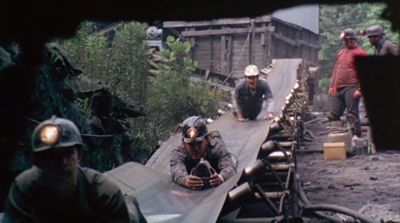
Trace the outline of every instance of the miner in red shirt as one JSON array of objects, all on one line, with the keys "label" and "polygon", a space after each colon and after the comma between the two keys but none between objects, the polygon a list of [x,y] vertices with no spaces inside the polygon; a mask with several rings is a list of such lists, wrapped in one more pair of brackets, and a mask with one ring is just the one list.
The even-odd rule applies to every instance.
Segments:
[{"label": "miner in red shirt", "polygon": [[339,51],[336,57],[336,62],[332,73],[331,86],[328,93],[331,97],[331,104],[330,111],[328,114],[329,121],[339,120],[347,107],[347,114],[346,118],[350,125],[353,136],[354,135],[361,136],[361,131],[359,113],[359,103],[362,95],[355,65],[355,56],[363,56],[367,55],[367,52],[359,46],[356,33],[353,29],[348,28],[341,31],[340,37],[343,41],[345,47]]}]

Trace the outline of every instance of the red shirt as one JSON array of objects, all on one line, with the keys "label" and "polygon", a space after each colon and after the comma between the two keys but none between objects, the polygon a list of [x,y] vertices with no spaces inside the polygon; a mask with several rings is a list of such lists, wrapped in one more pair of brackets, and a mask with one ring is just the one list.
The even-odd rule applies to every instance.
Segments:
[{"label": "red shirt", "polygon": [[332,75],[332,87],[336,89],[339,88],[351,86],[358,86],[359,80],[358,82],[358,77],[356,72],[355,63],[355,56],[364,56],[368,54],[364,49],[358,46],[353,49],[344,48],[340,50],[336,57],[336,63]]}]

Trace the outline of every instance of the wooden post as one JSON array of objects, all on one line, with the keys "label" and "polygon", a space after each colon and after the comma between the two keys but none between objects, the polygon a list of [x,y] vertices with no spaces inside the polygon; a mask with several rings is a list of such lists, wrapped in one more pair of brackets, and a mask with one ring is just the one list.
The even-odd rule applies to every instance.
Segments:
[{"label": "wooden post", "polygon": [[267,32],[266,28],[266,24],[264,23],[263,22],[262,27],[264,30],[265,31],[261,33],[260,38],[260,43],[262,50],[261,48],[262,52],[262,66],[265,67],[268,65],[267,62],[267,54],[266,49],[267,47],[266,40],[267,42],[266,38]]},{"label": "wooden post", "polygon": [[226,39],[225,35],[221,35],[220,42],[220,67],[221,73],[227,74],[226,73]]},{"label": "wooden post", "polygon": [[251,31],[251,35],[249,39],[248,52],[248,64],[252,64],[254,60],[253,57],[254,48],[255,34],[255,28],[254,19],[251,19],[250,29]]},{"label": "wooden post", "polygon": [[255,29],[254,18],[252,21],[252,26],[251,41],[251,52],[250,56],[251,60],[250,63],[253,64],[255,63],[255,40],[256,42],[255,37]]},{"label": "wooden post", "polygon": [[232,70],[232,56],[233,52],[232,54],[233,46],[232,35],[228,35],[230,36],[227,36],[227,58],[226,56],[227,62],[227,68],[226,73],[229,74]]},{"label": "wooden post", "polygon": [[214,71],[213,66],[214,59],[213,44],[213,39],[212,35],[209,36],[210,50],[210,64],[209,69],[210,71]]},{"label": "wooden post", "polygon": [[[194,56],[195,49],[196,45],[196,37],[190,37],[189,40],[192,48],[190,52],[190,55],[191,59],[195,59]],[[192,31],[196,30],[195,29],[194,27],[190,27],[188,28],[187,29],[187,30]]]},{"label": "wooden post", "polygon": [[266,63],[269,64],[272,62],[272,49],[273,51],[272,44],[272,38],[271,36],[274,31],[270,31],[270,30],[274,30],[272,25],[270,21],[268,24],[266,35],[266,46],[265,51],[266,49]]}]

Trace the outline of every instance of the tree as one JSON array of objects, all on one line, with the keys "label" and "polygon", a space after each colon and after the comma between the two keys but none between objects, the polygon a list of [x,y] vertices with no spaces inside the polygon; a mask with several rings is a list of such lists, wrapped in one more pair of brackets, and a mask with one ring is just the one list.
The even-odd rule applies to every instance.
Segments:
[{"label": "tree", "polygon": [[78,65],[82,68],[82,73],[79,80],[76,84],[80,90],[91,93],[87,93],[76,101],[78,104],[87,111],[100,119],[102,128],[97,134],[107,135],[111,137],[93,139],[96,148],[89,154],[88,162],[95,165],[97,169],[105,170],[112,168],[126,160],[132,160],[131,154],[136,154],[135,146],[131,143],[135,141],[130,131],[130,122],[129,117],[136,117],[133,107],[138,104],[144,104],[146,100],[144,92],[147,86],[149,73],[146,55],[147,47],[144,41],[145,37],[144,27],[142,24],[134,22],[130,23],[121,23],[108,33],[99,32],[97,24],[92,22],[84,22],[74,39],[63,42],[65,47]]},{"label": "tree", "polygon": [[[80,76],[79,86],[88,85],[95,85],[100,81],[110,92],[112,97],[117,97],[125,101],[135,101],[145,106],[146,116],[128,120],[127,126],[124,117],[118,114],[118,110],[107,112],[112,108],[99,109],[101,114],[96,115],[101,119],[106,135],[114,135],[111,147],[100,143],[103,148],[92,153],[90,159],[97,164],[97,169],[107,170],[116,166],[118,162],[113,161],[114,150],[127,147],[123,140],[129,138],[129,148],[127,152],[130,160],[144,162],[151,153],[159,140],[164,140],[182,120],[191,115],[206,115],[217,110],[217,98],[205,83],[194,83],[190,81],[190,73],[195,70],[196,62],[190,59],[189,54],[191,47],[188,41],[183,42],[171,37],[167,38],[168,49],[161,52],[164,58],[158,65],[159,69],[152,73],[149,72],[148,58],[146,54],[148,49],[145,43],[145,30],[143,25],[135,22],[118,24],[112,33],[105,34],[98,31],[97,23],[85,22],[74,39],[64,42],[65,46],[74,60],[82,68],[83,72]],[[119,129],[125,129],[133,136],[128,138],[125,132],[111,132],[106,126],[116,126],[108,124],[110,119],[122,120]],[[95,113],[93,104],[100,105],[82,97],[77,103],[88,112]],[[99,139],[95,141],[103,141]]]},{"label": "tree", "polygon": [[163,139],[168,136],[173,127],[189,116],[194,115],[206,115],[217,109],[217,99],[213,96],[212,92],[205,84],[199,83],[194,83],[190,81],[190,73],[194,71],[197,63],[189,58],[190,49],[191,47],[188,41],[183,42],[168,36],[167,41],[168,49],[161,52],[166,59],[161,65],[159,70],[151,80],[151,85],[148,89],[148,100],[146,104],[146,109],[148,116],[146,118],[152,130],[151,135],[158,139]]}]

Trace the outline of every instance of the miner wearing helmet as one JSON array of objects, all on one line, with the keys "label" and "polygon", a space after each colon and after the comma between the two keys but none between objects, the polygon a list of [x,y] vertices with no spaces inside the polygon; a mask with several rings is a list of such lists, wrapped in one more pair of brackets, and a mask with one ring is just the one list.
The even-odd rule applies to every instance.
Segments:
[{"label": "miner wearing helmet", "polygon": [[170,170],[173,181],[188,188],[198,190],[217,186],[232,176],[236,171],[230,154],[227,149],[218,131],[213,131],[209,133],[207,128],[206,121],[202,118],[198,116],[192,116],[183,121],[181,128],[182,132],[182,143],[175,149],[171,152]]},{"label": "miner wearing helmet", "polygon": [[242,122],[247,120],[266,119],[273,119],[273,95],[270,88],[268,83],[264,78],[260,78],[260,71],[256,65],[248,65],[244,71],[244,79],[239,81],[235,89],[233,97],[233,103],[235,111],[235,116],[238,121]]},{"label": "miner wearing helmet", "polygon": [[359,108],[358,108],[361,95],[361,91],[357,72],[355,66],[355,58],[358,56],[363,56],[367,55],[367,52],[359,46],[356,33],[353,29],[347,28],[341,32],[340,36],[345,46],[338,52],[332,74],[331,81],[331,86],[328,92],[331,97],[331,104],[328,116],[329,120],[332,121],[340,120],[340,118],[347,107],[347,115],[346,117],[350,125],[353,135],[361,136],[361,130],[359,118]]},{"label": "miner wearing helmet", "polygon": [[368,38],[370,43],[374,48],[374,55],[392,55],[396,56],[399,54],[399,50],[398,45],[394,44],[393,42],[389,40],[385,37],[385,33],[383,27],[380,25],[372,25],[362,32],[362,34],[366,35]]},{"label": "miner wearing helmet", "polygon": [[[131,222],[123,194],[113,182],[97,171],[79,166],[83,151],[84,145],[79,131],[75,124],[69,120],[53,116],[48,120],[41,122],[34,130],[32,136],[32,155],[34,166],[17,176],[12,184],[5,207],[4,222],[39,222],[43,223],[62,222]],[[134,219],[144,219],[139,210],[139,216],[130,216]],[[134,199],[133,204],[138,205]]]}]

